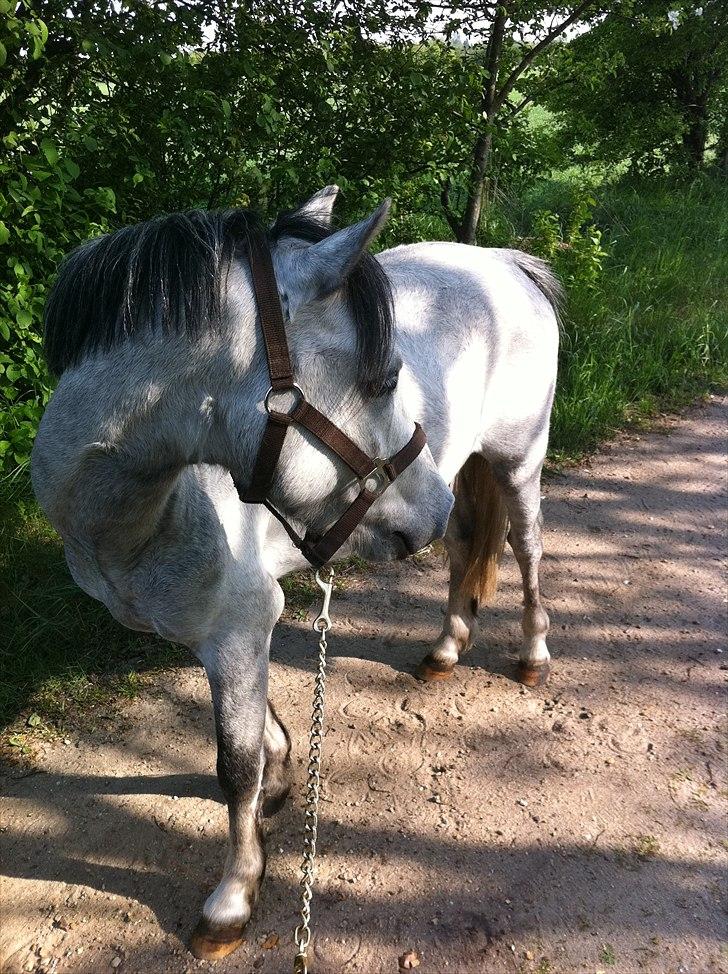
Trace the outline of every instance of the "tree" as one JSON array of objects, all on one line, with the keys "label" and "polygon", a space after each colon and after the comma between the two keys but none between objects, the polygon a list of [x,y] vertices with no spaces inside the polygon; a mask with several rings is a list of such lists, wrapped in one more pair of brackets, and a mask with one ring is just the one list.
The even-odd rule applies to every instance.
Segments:
[{"label": "tree", "polygon": [[446,39],[464,38],[463,59],[477,59],[482,69],[482,85],[475,108],[478,121],[474,128],[465,205],[461,213],[454,210],[451,197],[451,182],[444,183],[441,199],[446,218],[456,238],[461,242],[474,243],[480,220],[495,134],[530,103],[530,97],[513,102],[511,97],[527,72],[536,70],[550,48],[572,28],[588,23],[598,15],[601,5],[595,0],[586,0],[573,4],[549,4],[504,0],[500,3],[491,3],[485,0],[435,0],[420,7],[420,20],[429,12],[425,20],[429,28],[441,32]]},{"label": "tree", "polygon": [[629,160],[635,169],[647,172],[669,168],[695,172],[703,165],[709,140],[715,136],[720,154],[721,128],[725,129],[728,76],[728,7],[723,0],[707,0],[699,6],[674,0],[642,0],[638,3],[622,3],[589,32],[572,40],[562,52],[558,74],[560,85],[544,93],[544,101],[562,116],[579,159],[599,158],[615,161]]}]

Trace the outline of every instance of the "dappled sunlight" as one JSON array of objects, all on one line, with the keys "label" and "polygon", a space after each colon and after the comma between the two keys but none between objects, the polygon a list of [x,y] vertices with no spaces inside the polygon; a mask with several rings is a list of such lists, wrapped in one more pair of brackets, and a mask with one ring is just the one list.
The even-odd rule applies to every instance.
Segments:
[{"label": "dappled sunlight", "polygon": [[[333,601],[315,920],[316,955],[322,970],[377,970],[374,959],[413,943],[459,972],[507,971],[526,950],[572,970],[597,969],[599,946],[618,936],[629,945],[622,968],[659,971],[664,951],[715,954],[720,940],[725,811],[724,598],[718,499],[699,485],[706,469],[692,461],[659,486],[621,477],[637,459],[615,448],[611,456],[549,479],[545,490],[546,554],[542,570],[554,664],[550,684],[530,691],[512,679],[520,641],[521,584],[513,557],[507,554],[494,605],[481,611],[477,643],[446,683],[422,684],[411,674],[439,631],[447,591],[447,567],[437,550],[416,560],[347,573]],[[185,969],[185,944],[205,896],[215,887],[224,860],[227,817],[215,776],[215,736],[205,671],[197,665],[154,674],[111,722],[69,733],[68,743],[40,741],[31,773],[6,775],[5,892],[13,904],[9,936],[23,958],[30,947],[21,920],[57,951],[86,949],[68,970],[86,973],[81,961],[107,966],[110,935],[123,947],[126,969]],[[245,945],[217,968],[278,974],[288,963],[300,858],[301,802],[315,647],[309,619],[288,617],[274,631],[269,695],[292,735],[296,790],[282,812],[264,826],[269,839],[267,875]],[[86,941],[89,918],[105,922],[104,940]],[[261,947],[273,930],[281,938],[274,950]],[[680,430],[663,440],[681,450]],[[640,504],[646,497],[659,523]]]}]

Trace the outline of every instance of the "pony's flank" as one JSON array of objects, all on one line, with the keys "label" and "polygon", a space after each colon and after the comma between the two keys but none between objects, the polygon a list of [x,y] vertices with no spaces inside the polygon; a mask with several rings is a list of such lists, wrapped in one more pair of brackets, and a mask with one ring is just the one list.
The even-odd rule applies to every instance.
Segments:
[{"label": "pony's flank", "polygon": [[[192,211],[162,216],[89,241],[72,252],[63,263],[46,307],[44,345],[47,362],[57,376],[97,351],[105,351],[142,333],[184,334],[192,343],[208,330],[218,328],[224,310],[227,274],[233,261],[244,259],[249,249],[267,238],[271,246],[284,237],[296,237],[314,244],[332,233],[332,229],[294,210],[280,216],[267,232],[261,218],[253,211]],[[380,264],[366,252],[348,277],[344,290],[357,330],[359,385],[367,395],[376,395],[387,376],[393,340],[393,305],[390,284]]]}]

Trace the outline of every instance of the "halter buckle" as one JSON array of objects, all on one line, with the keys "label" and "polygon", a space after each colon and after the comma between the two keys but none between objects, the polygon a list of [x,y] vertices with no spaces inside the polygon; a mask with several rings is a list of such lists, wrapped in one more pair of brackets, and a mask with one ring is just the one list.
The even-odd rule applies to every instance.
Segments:
[{"label": "halter buckle", "polygon": [[[288,387],[276,389],[271,385],[266,394],[264,400],[264,405],[265,409],[268,414],[276,413],[283,415],[290,416],[295,410],[305,399],[305,395],[298,383],[292,382]],[[273,409],[270,401],[272,396],[281,396],[292,393],[294,400],[292,405],[286,410]]]},{"label": "halter buckle", "polygon": [[358,478],[361,487],[377,497],[381,495],[392,482],[393,479],[388,470],[389,462],[387,459],[379,458],[373,458],[374,465],[371,471],[362,477]]}]

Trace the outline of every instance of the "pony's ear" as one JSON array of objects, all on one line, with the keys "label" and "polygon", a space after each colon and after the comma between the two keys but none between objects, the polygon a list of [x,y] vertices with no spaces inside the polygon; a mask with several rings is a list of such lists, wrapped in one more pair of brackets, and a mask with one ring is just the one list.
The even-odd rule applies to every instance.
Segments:
[{"label": "pony's ear", "polygon": [[335,202],[339,192],[339,188],[336,184],[327,186],[320,190],[298,208],[296,212],[300,215],[311,218],[324,225],[330,227],[332,222],[332,213]]},{"label": "pony's ear", "polygon": [[391,203],[387,198],[374,213],[360,222],[336,232],[322,240],[292,255],[286,263],[281,282],[287,301],[289,318],[293,318],[299,308],[313,301],[321,300],[339,289],[362,256],[367,247],[372,243],[386,222]]}]

